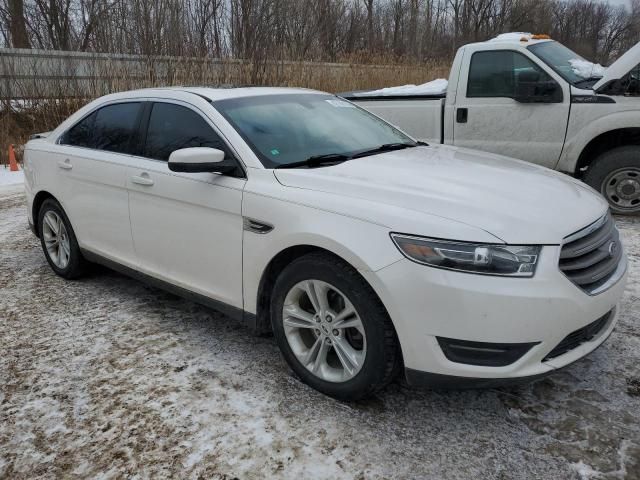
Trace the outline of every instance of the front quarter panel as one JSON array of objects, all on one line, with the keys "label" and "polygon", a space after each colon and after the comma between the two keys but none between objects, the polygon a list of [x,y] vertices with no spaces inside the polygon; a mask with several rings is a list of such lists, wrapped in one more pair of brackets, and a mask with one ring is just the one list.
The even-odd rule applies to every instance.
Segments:
[{"label": "front quarter panel", "polygon": [[565,172],[575,173],[576,166],[581,153],[590,142],[601,134],[615,130],[627,128],[637,128],[640,124],[640,99],[636,97],[629,97],[615,96],[615,103],[593,103],[573,104],[571,112],[564,150],[556,169]]},{"label": "front quarter panel", "polygon": [[[245,191],[243,202],[243,216],[273,225],[273,230],[266,234],[261,234],[245,231],[243,237],[243,252],[244,304],[245,311],[256,313],[256,302],[260,280],[270,261],[281,252],[291,247],[303,245],[314,246],[330,251],[343,259],[360,271],[375,271],[392,264],[403,258],[390,239],[388,228],[374,223],[281,199],[265,194]],[[267,171],[262,171],[263,174],[272,175]],[[255,179],[255,174],[249,178]]]}]

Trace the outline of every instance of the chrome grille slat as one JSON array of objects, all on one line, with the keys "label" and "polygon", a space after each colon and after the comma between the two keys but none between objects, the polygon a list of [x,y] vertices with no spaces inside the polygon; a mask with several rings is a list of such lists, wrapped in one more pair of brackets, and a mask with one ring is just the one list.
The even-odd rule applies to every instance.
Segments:
[{"label": "chrome grille slat", "polygon": [[572,258],[591,252],[604,244],[609,238],[612,228],[614,228],[614,223],[612,218],[597,230],[585,236],[564,245],[561,254],[561,259]]},{"label": "chrome grille slat", "polygon": [[567,237],[561,249],[559,265],[560,270],[575,284],[588,293],[596,291],[614,275],[617,270],[623,254],[618,231],[612,216],[608,214],[607,216],[577,232]]}]

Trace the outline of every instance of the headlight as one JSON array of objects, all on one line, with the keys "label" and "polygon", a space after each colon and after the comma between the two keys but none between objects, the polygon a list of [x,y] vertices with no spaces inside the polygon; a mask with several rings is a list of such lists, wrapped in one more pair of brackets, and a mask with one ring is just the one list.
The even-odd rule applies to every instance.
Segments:
[{"label": "headlight", "polygon": [[415,262],[439,268],[479,274],[521,277],[533,277],[541,246],[513,246],[497,244],[486,244],[470,243],[410,236],[392,233],[391,237],[398,248],[406,257]]}]

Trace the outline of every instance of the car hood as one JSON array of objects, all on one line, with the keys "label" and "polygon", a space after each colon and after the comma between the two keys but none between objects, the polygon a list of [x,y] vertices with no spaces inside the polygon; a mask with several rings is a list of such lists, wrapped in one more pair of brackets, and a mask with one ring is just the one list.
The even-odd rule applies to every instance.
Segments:
[{"label": "car hood", "polygon": [[611,82],[619,79],[623,77],[639,64],[640,64],[640,42],[639,42],[631,48],[606,69],[603,77],[593,86],[593,90],[597,92],[603,87]]},{"label": "car hood", "polygon": [[[344,199],[339,213],[350,214],[357,208],[358,200],[366,200],[371,207],[366,209],[366,219],[406,233],[437,236],[422,221],[425,215],[431,218],[440,218],[437,235],[442,236],[442,223],[447,221],[471,226],[488,233],[507,243],[520,244],[559,244],[564,237],[592,223],[605,213],[608,207],[604,199],[591,188],[566,175],[527,163],[487,153],[452,147],[434,146],[411,148],[352,160],[333,166],[310,169],[277,169],[274,173],[279,182],[285,186],[337,195]],[[362,209],[358,209],[358,216],[362,217]],[[407,218],[416,220],[407,223]]]}]

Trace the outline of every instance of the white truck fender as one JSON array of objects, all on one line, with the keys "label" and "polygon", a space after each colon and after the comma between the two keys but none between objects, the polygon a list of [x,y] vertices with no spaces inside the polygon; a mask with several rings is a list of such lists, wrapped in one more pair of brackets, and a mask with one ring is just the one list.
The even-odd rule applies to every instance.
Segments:
[{"label": "white truck fender", "polygon": [[640,110],[630,110],[621,112],[612,112],[590,121],[585,124],[572,136],[568,133],[560,159],[556,166],[556,170],[571,173],[576,173],[576,169],[581,154],[590,142],[602,134],[616,130],[628,128],[636,128],[640,127]]}]

